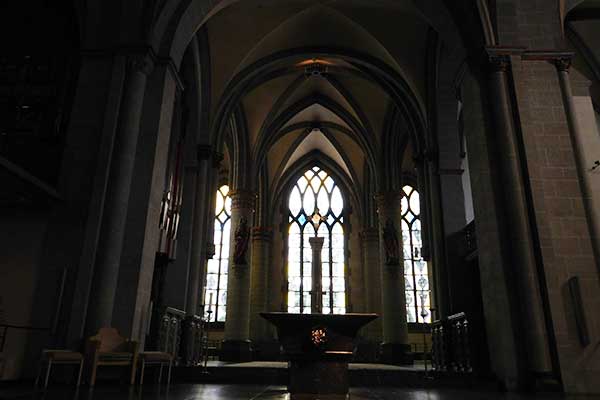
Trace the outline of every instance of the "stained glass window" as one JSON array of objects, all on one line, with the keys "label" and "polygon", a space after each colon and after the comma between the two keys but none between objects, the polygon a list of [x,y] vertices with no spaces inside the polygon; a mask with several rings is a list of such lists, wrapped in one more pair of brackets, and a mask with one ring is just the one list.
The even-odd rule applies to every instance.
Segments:
[{"label": "stained glass window", "polygon": [[208,261],[205,296],[204,302],[209,307],[212,312],[210,322],[224,322],[226,317],[227,287],[231,221],[231,198],[228,196],[230,188],[226,185],[222,185],[216,193],[216,201],[214,227],[214,235],[215,255]]},{"label": "stained glass window", "polygon": [[423,258],[421,252],[422,246],[420,212],[420,197],[418,191],[408,184],[403,187],[403,196],[401,202],[402,224],[402,234],[404,266],[406,305],[408,322],[431,323],[430,298],[430,292],[428,270],[428,264]]},{"label": "stained glass window", "polygon": [[311,313],[311,300],[312,280],[311,273],[312,255],[309,238],[315,236],[315,228],[311,220],[317,212],[320,216],[321,223],[318,227],[317,236],[325,238],[322,250],[322,269],[323,313],[342,314],[346,312],[345,279],[344,228],[344,203],[341,192],[334,180],[327,172],[318,167],[313,167],[305,172],[292,188],[289,198],[288,264],[288,313]]}]

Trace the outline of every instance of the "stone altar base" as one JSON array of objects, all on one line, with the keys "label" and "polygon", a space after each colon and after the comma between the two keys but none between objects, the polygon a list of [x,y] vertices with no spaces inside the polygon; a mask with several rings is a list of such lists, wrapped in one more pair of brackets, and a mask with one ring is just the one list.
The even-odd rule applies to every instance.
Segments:
[{"label": "stone altar base", "polygon": [[369,322],[377,318],[377,314],[346,314],[340,315],[324,314],[261,313],[261,316],[276,326],[280,343],[283,349],[284,356],[289,362],[289,381],[288,388],[292,399],[346,399],[349,391],[349,383],[348,364],[353,354],[354,340],[359,329]]},{"label": "stone altar base", "polygon": [[349,389],[349,374],[347,362],[342,361],[338,362],[334,361],[291,361],[289,369],[289,378],[288,389],[292,396],[291,399],[312,399],[316,398],[323,399],[345,399]]}]

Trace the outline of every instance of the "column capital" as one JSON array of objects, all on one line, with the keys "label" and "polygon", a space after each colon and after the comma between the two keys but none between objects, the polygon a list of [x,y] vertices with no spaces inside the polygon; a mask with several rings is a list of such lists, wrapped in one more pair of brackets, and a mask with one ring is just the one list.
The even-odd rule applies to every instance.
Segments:
[{"label": "column capital", "polygon": [[553,60],[553,63],[559,72],[568,72],[572,64],[572,58],[570,57],[561,57],[563,58],[558,58]]},{"label": "column capital", "polygon": [[376,228],[372,227],[368,227],[368,228],[363,229],[363,231],[359,233],[360,239],[364,242],[371,242],[378,241],[379,239],[379,230]]},{"label": "column capital", "polygon": [[258,226],[252,228],[252,240],[254,241],[258,240],[263,241],[271,241],[273,236],[273,228],[271,227],[262,227]]},{"label": "column capital", "polygon": [[140,72],[145,75],[150,75],[150,74],[154,68],[154,61],[153,57],[146,53],[135,53],[126,55],[126,60],[127,70],[131,72]]},{"label": "column capital", "polygon": [[527,49],[525,47],[513,46],[489,46],[485,48],[485,53],[488,60],[489,66],[492,72],[506,72],[511,63],[511,56],[516,56],[521,57]]},{"label": "column capital", "polygon": [[153,70],[155,65],[155,57],[153,53],[149,51],[145,51],[142,49],[136,49],[125,54],[126,60],[126,67],[128,72],[140,72],[148,76]]},{"label": "column capital", "polygon": [[212,160],[212,164],[214,168],[219,168],[220,164],[224,158],[224,155],[220,153],[215,151],[211,145],[201,144],[197,146],[197,158],[198,162],[208,160]]},{"label": "column capital", "polygon": [[497,72],[506,73],[511,63],[510,60],[510,56],[505,54],[489,54],[488,57],[489,67],[492,72]]},{"label": "column capital", "polygon": [[416,154],[413,156],[413,160],[415,168],[419,168],[423,166],[426,162],[430,162],[436,160],[438,157],[438,151],[434,149],[428,148],[427,148]]},{"label": "column capital", "polygon": [[324,238],[322,237],[310,237],[309,239],[309,243],[313,251],[321,251],[324,244]]},{"label": "column capital", "polygon": [[256,192],[249,190],[237,189],[239,190],[232,190],[229,194],[232,200],[232,209],[248,208],[254,210],[257,196]]},{"label": "column capital", "polygon": [[382,209],[380,208],[390,209],[394,207],[399,207],[400,202],[403,196],[403,192],[399,190],[391,190],[393,191],[379,192],[374,196],[378,210]]}]

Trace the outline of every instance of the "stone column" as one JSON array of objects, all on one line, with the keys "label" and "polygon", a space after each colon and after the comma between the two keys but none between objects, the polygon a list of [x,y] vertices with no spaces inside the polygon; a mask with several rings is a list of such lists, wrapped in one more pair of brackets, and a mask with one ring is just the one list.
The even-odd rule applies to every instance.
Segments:
[{"label": "stone column", "polygon": [[420,193],[421,227],[423,240],[428,239],[423,242],[422,255],[423,259],[428,262],[428,274],[430,285],[430,309],[432,321],[446,315],[449,308],[449,297],[448,282],[446,270],[446,253],[444,248],[445,238],[444,225],[442,220],[440,186],[439,168],[437,167],[436,156],[427,152],[415,160],[415,168],[417,172],[418,184],[416,188]]},{"label": "stone column", "polygon": [[[255,209],[256,197],[255,192],[244,190],[233,190],[230,195],[232,202],[231,229],[231,238],[229,262],[227,308],[224,338],[222,346],[221,359],[225,361],[248,361],[252,359],[251,348],[251,343],[249,339],[251,273],[250,268],[251,259],[249,242],[250,228],[253,222],[253,214]],[[247,235],[245,248],[240,251],[238,242],[244,240],[235,238],[240,235]]]},{"label": "stone column", "polygon": [[600,218],[599,211],[594,206],[592,198],[592,191],[589,180],[592,175],[588,174],[587,171],[591,167],[590,163],[586,163],[585,157],[584,146],[582,139],[586,133],[582,131],[576,112],[569,75],[569,69],[571,65],[571,56],[557,59],[554,63],[557,69],[565,111],[569,128],[570,137],[575,158],[582,196],[588,222],[588,227],[597,268],[600,270]]},{"label": "stone column", "polygon": [[188,291],[186,305],[186,315],[193,316],[199,312],[198,308],[199,304],[205,301],[199,297],[202,291],[203,271],[205,260],[204,254],[206,249],[206,243],[210,240],[207,233],[209,230],[207,225],[208,217],[211,214],[210,209],[210,197],[217,189],[205,183],[210,181],[210,175],[213,171],[212,165],[219,162],[221,160],[213,153],[211,146],[199,145],[197,153],[197,190],[195,194],[195,200],[193,216],[192,241],[189,263]]},{"label": "stone column", "polygon": [[102,224],[97,248],[92,291],[87,316],[87,332],[92,333],[104,326],[112,326],[113,309],[115,301],[121,256],[123,245],[129,200],[139,134],[141,117],[147,78],[152,68],[152,60],[145,54],[136,54],[126,57],[126,74],[120,106],[118,123],[114,141],[103,211]]},{"label": "stone column", "polygon": [[381,300],[381,267],[379,257],[379,231],[375,228],[367,228],[360,233],[362,247],[364,286],[366,312],[380,314],[379,318],[367,325],[365,332],[368,340],[379,343],[382,339],[382,330],[381,315],[382,311]]},{"label": "stone column", "polygon": [[177,72],[171,64],[160,60],[156,65],[148,80],[136,157],[134,173],[135,178],[131,183],[125,238],[121,257],[116,301],[113,310],[112,326],[117,327],[122,335],[138,340],[142,349],[150,323],[150,297],[156,257],[156,253],[159,248],[160,231],[159,226],[161,204],[165,187],[165,181],[171,137],[173,128],[173,115],[177,88],[181,88]]},{"label": "stone column", "polygon": [[322,261],[321,254],[324,242],[324,237],[309,237],[309,243],[311,247],[312,255],[312,265],[311,272],[312,280],[311,303],[311,313],[316,314],[321,314],[323,310],[322,301],[323,294],[322,287]]},{"label": "stone column", "polygon": [[204,310],[199,309],[199,305],[204,303],[204,299],[200,299],[204,284],[204,271],[207,261],[214,253],[214,249],[209,222],[214,219],[214,201],[216,190],[214,183],[214,173],[222,158],[220,154],[214,152],[209,145],[198,145],[196,149],[197,164],[193,171],[196,190],[191,197],[189,204],[193,210],[189,213],[193,219],[190,228],[191,241],[187,263],[187,290],[185,304],[186,318],[183,325],[183,332],[181,345],[184,365],[194,365],[198,362],[200,353],[198,336],[199,332],[199,321]]},{"label": "stone column", "polygon": [[251,270],[252,279],[250,315],[250,338],[254,344],[262,342],[268,339],[267,335],[268,323],[258,314],[267,310],[267,298],[269,278],[269,268],[270,252],[273,230],[267,227],[254,227],[252,230],[252,239]]},{"label": "stone column", "polygon": [[528,351],[527,362],[532,370],[540,373],[551,370],[548,346],[543,316],[544,312],[537,277],[535,256],[533,252],[532,233],[529,224],[526,195],[523,190],[524,184],[518,138],[514,128],[508,89],[507,72],[510,60],[503,56],[492,56],[490,60],[492,69],[490,86],[495,127],[495,142],[501,155],[498,159],[503,182],[503,206],[510,231],[511,261],[511,270],[506,273],[513,275],[517,286],[518,300],[522,323],[524,327],[524,348]]},{"label": "stone column", "polygon": [[[382,288],[382,308],[383,342],[381,346],[381,361],[388,363],[413,364],[410,355],[410,346],[408,342],[408,333],[406,309],[405,284],[403,262],[401,226],[401,205],[402,192],[391,191],[378,194],[376,197],[379,221],[381,278]],[[391,254],[385,249],[391,248]],[[395,240],[389,236],[395,236]]]},{"label": "stone column", "polygon": [[183,169],[183,190],[180,221],[178,229],[177,250],[177,257],[173,263],[173,267],[167,270],[165,293],[165,304],[178,309],[186,310],[188,300],[189,284],[188,280],[190,272],[190,257],[193,244],[193,238],[192,233],[194,226],[194,221],[196,194],[198,190],[197,185],[197,180],[198,170],[196,156],[194,153],[189,162],[187,162]]}]

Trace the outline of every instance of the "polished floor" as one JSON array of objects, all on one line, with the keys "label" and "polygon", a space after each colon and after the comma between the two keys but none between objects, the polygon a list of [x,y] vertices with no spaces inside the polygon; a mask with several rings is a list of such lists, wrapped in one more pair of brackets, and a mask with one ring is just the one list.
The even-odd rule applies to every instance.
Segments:
[{"label": "polished floor", "polygon": [[[292,400],[283,386],[247,385],[199,384],[174,384],[168,388],[164,386],[148,385],[141,390],[137,387],[100,386],[93,390],[83,387],[78,391],[62,387],[49,388],[46,392],[28,393],[15,391],[0,391],[0,399],[73,400],[210,400]],[[380,388],[352,388],[349,399],[354,400],[370,399],[379,400],[394,400],[398,399],[413,400],[516,400],[542,399],[546,400],[571,399],[598,399],[599,396],[571,397],[554,394],[546,394],[530,395],[461,390],[425,389]]]}]

